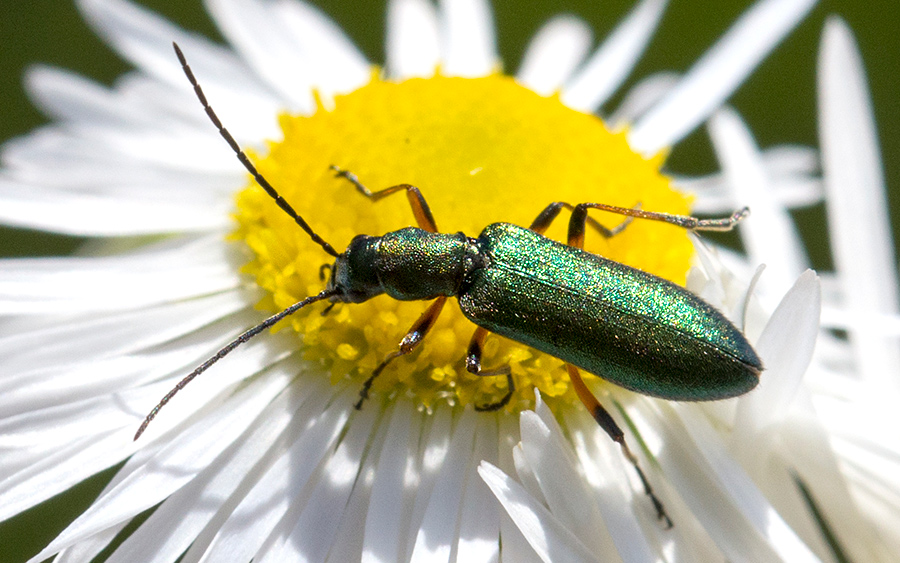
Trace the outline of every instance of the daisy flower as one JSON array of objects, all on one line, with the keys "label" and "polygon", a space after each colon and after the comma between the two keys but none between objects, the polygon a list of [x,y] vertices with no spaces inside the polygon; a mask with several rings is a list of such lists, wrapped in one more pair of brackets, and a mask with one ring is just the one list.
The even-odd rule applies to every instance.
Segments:
[{"label": "daisy flower", "polygon": [[[585,24],[569,16],[550,20],[534,38],[515,77],[502,74],[488,5],[478,0],[395,0],[389,3],[385,66],[374,68],[324,13],[290,0],[209,0],[208,8],[229,46],[215,45],[123,0],[79,0],[79,7],[97,31],[138,69],[108,89],[58,69],[37,68],[28,74],[29,89],[56,123],[4,146],[0,217],[5,224],[97,238],[71,258],[8,260],[0,263],[0,346],[4,359],[0,413],[0,519],[10,518],[112,466],[119,469],[92,505],[31,560],[86,561],[103,554],[108,560],[311,561],[686,559],[827,559],[844,550],[856,559],[876,559],[897,532],[875,516],[895,512],[890,469],[875,437],[814,414],[818,408],[871,421],[858,397],[888,384],[876,376],[890,365],[886,352],[864,366],[865,332],[812,349],[819,330],[819,287],[785,218],[787,207],[819,201],[808,150],[758,151],[735,113],[721,109],[709,126],[724,171],[714,178],[671,178],[661,173],[664,151],[710,117],[757,63],[811,9],[811,0],[765,0],[751,7],[684,77],[654,76],[642,81],[604,121],[593,115],[620,86],[654,32],[666,2],[643,0],[593,53]],[[131,439],[144,416],[185,374],[262,318],[321,291],[329,257],[253,182],[203,114],[170,47],[178,42],[220,118],[262,173],[323,238],[340,250],[358,233],[383,234],[413,223],[410,205],[400,195],[373,203],[328,168],[338,164],[374,190],[404,182],[420,187],[442,232],[475,234],[497,221],[528,226],[548,203],[593,201],[686,215],[691,199],[672,186],[695,189],[694,211],[717,213],[749,203],[757,214],[744,232],[749,257],[699,244],[671,226],[636,220],[612,240],[588,235],[586,249],[686,285],[743,326],[767,365],[760,390],[736,401],[683,405],[651,399],[589,377],[588,384],[618,420],[675,526],[666,530],[617,447],[580,406],[562,362],[495,336],[484,341],[486,367],[510,365],[518,390],[498,413],[475,413],[474,406],[499,402],[508,389],[505,378],[475,378],[462,362],[474,327],[450,304],[415,353],[397,359],[376,379],[362,410],[354,409],[362,385],[428,306],[381,297],[358,305],[309,306],[243,346],[184,388],[137,441]],[[895,326],[878,295],[857,304],[843,268],[824,285],[835,328],[866,330],[868,314]],[[839,134],[835,150],[825,144],[825,186],[843,185]],[[822,71],[829,96],[861,69],[843,62]],[[849,104],[864,115],[858,91],[823,109],[823,128]],[[747,286],[761,261],[772,265],[753,292]],[[546,232],[565,241],[564,218]],[[850,252],[849,265],[879,258]],[[808,365],[815,366],[808,388],[799,383]]]}]

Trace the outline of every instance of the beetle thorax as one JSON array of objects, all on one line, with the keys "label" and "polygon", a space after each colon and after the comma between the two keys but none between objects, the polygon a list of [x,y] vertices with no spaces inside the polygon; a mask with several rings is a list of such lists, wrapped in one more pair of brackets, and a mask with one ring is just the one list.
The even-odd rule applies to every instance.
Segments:
[{"label": "beetle thorax", "polygon": [[353,239],[347,249],[335,262],[329,287],[339,289],[341,293],[334,300],[359,303],[384,292],[396,300],[425,300],[443,296],[454,296],[471,268],[476,267],[481,262],[472,257],[478,253],[477,249],[463,233],[449,234],[434,233],[411,227],[388,233],[381,237],[359,235]]}]

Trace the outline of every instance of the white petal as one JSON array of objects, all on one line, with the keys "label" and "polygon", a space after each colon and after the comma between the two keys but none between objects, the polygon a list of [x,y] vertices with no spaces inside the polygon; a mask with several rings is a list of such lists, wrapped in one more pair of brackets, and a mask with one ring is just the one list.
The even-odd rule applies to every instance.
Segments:
[{"label": "white petal", "polygon": [[[762,163],[771,188],[768,195],[778,206],[791,209],[815,205],[823,200],[824,192],[819,172],[818,152],[811,147],[795,145],[781,145],[765,149],[761,155]],[[744,204],[741,200],[735,199],[738,195],[731,193],[722,173],[698,177],[671,177],[678,189],[698,195],[692,210],[699,214],[717,215],[730,213]]]},{"label": "white petal", "polygon": [[638,59],[645,49],[658,25],[668,0],[642,0],[616,28],[573,79],[565,87],[562,96],[562,102],[573,108],[586,112],[595,112],[621,84],[633,69]]},{"label": "white petal", "polygon": [[280,94],[294,112],[311,113],[315,108],[312,92],[315,87],[327,96],[357,88],[368,81],[368,66],[362,56],[336,25],[318,9],[307,4],[285,0],[262,2],[251,0],[207,0],[207,7],[222,31],[233,45],[268,84]]},{"label": "white petal", "polygon": [[[594,533],[609,538],[600,540],[606,550],[617,549],[616,555],[630,561],[650,561],[658,557],[648,540],[648,534],[636,517],[634,510],[648,514],[652,509],[648,498],[632,489],[626,473],[634,469],[626,463],[620,449],[583,409],[566,417],[569,428],[579,428],[579,432],[571,432],[579,464],[583,468],[584,478],[591,487],[605,525]],[[655,518],[650,525],[659,528]],[[667,510],[671,510],[671,504],[666,502]],[[648,478],[653,479],[656,475],[649,473]]]},{"label": "white petal", "polygon": [[[723,553],[726,559],[735,560],[766,561],[778,560],[815,562],[819,560],[784,521],[726,449],[719,436],[706,419],[690,406],[673,402],[660,404],[661,408],[675,410],[668,415],[674,417],[667,423],[657,427],[666,446],[666,454],[658,458],[666,475]],[[735,534],[734,530],[747,529],[748,525],[758,533]],[[680,429],[673,421],[678,417],[686,425]]]},{"label": "white petal", "polygon": [[377,448],[384,433],[373,432],[378,426],[376,419],[381,413],[379,409],[367,408],[356,414],[340,444],[310,481],[310,490],[305,495],[309,498],[299,502],[295,498],[285,518],[270,530],[269,538],[253,559],[262,563],[276,563],[284,561],[324,561],[336,540],[341,541],[336,534],[354,486],[363,464],[363,459],[370,441],[372,446]]},{"label": "white petal", "polygon": [[797,281],[771,316],[768,324],[756,344],[756,349],[766,368],[761,377],[759,387],[740,399],[734,424],[733,447],[738,459],[757,455],[753,447],[755,436],[771,424],[777,423],[786,415],[809,365],[817,338],[819,312],[821,303],[818,279],[813,271],[808,270]]},{"label": "white petal", "polygon": [[594,555],[583,546],[578,539],[539,502],[534,499],[517,483],[496,467],[487,462],[482,462],[478,470],[481,477],[501,503],[534,550],[543,562],[583,562],[596,561]]},{"label": "white petal", "polygon": [[450,552],[457,537],[460,513],[467,467],[472,463],[471,454],[473,447],[476,413],[468,411],[463,412],[454,429],[448,452],[429,498],[410,558],[412,562],[449,560]]},{"label": "white petal", "polygon": [[[101,158],[108,153],[113,153],[112,164],[122,159],[119,154],[130,150],[127,139],[161,136],[168,140],[168,146],[178,146],[180,136],[199,137],[216,148],[214,155],[220,157],[229,156],[226,169],[242,170],[228,152],[208,119],[184,75],[179,76],[174,86],[159,79],[136,73],[126,75],[117,80],[114,88],[107,88],[71,72],[41,66],[30,69],[26,77],[26,87],[44,110],[65,121],[65,128],[51,127],[63,138],[88,137],[93,145],[109,140],[108,146],[69,147],[64,144],[60,149],[91,151]],[[243,86],[247,81],[238,77],[240,84],[233,87],[221,84],[207,64],[195,70],[217,111],[233,135],[241,142],[258,144],[261,139],[275,137],[279,132],[272,115],[278,110],[270,96],[259,92],[257,88]],[[165,158],[153,152],[137,153],[142,162],[158,163],[162,167],[171,167],[181,162],[181,158]],[[185,169],[204,168],[201,163],[192,163],[203,153],[199,150],[188,153],[193,159],[186,163]],[[223,160],[218,160],[205,168],[213,172],[222,167]],[[194,50],[187,53],[193,65]],[[176,57],[171,48],[165,55]],[[130,169],[133,175],[135,168],[133,163]]]},{"label": "white petal", "polygon": [[401,79],[413,77],[426,77],[433,76],[440,62],[440,40],[437,15],[434,5],[427,0],[391,0],[388,6],[386,45],[386,71],[393,78]]},{"label": "white petal", "polygon": [[272,377],[251,383],[228,400],[224,406],[205,417],[203,424],[189,428],[182,436],[162,449],[152,461],[130,476],[117,487],[98,500],[70,525],[34,559],[39,561],[60,549],[124,520],[129,519],[164,499],[189,481],[197,473],[206,467],[248,427],[279,392],[285,388],[286,379]]},{"label": "white petal", "polygon": [[675,72],[659,72],[642,79],[634,86],[628,90],[622,102],[606,120],[613,130],[621,130],[631,126],[638,116],[644,113],[666,95],[678,83],[679,77]]},{"label": "white petal", "polygon": [[[525,563],[537,563],[541,560],[510,516],[505,510],[500,510],[500,527],[503,557],[503,561],[513,561]],[[518,421],[516,417],[502,416],[500,420],[500,433],[501,441],[499,455],[499,468],[514,468],[514,463],[512,457],[516,448],[515,444],[518,439]],[[495,501],[496,497],[491,493],[491,499]],[[482,470],[479,463],[479,472]],[[536,396],[540,394],[536,391]]]},{"label": "white petal", "polygon": [[208,205],[191,205],[180,202],[154,202],[118,199],[86,194],[73,194],[38,186],[29,186],[0,181],[0,221],[7,225],[77,236],[125,236],[213,230],[228,226],[228,214],[232,206],[222,200],[210,201]]},{"label": "white petal", "polygon": [[309,114],[314,111],[315,105],[312,93],[313,83],[306,60],[295,51],[281,22],[274,17],[269,3],[246,0],[207,0],[207,9],[228,41],[241,55],[261,78],[283,99],[291,112]]},{"label": "white petal", "polygon": [[218,60],[223,72],[227,72],[229,65],[234,72],[234,65],[243,66],[224,49],[197,35],[187,33],[156,14],[144,8],[122,0],[78,0],[78,5],[88,23],[92,24],[97,32],[114,46],[117,51],[149,74],[161,77],[176,78],[180,72],[178,61],[172,56],[171,45],[173,41],[177,42],[183,47],[203,53],[203,59]]},{"label": "white petal", "polygon": [[654,154],[680,140],[704,120],[723,102],[757,65],[806,14],[815,5],[815,0],[761,0],[741,16],[731,28],[688,72],[680,84],[664,99],[639,120],[629,134],[630,144],[636,150],[648,155]]},{"label": "white petal", "polygon": [[[364,526],[375,473],[375,456],[367,455],[359,476],[354,486],[344,511],[341,524],[335,535],[338,541],[334,542],[326,563],[340,563],[360,560],[363,544],[363,535],[360,533]],[[368,445],[380,450],[385,438],[385,425],[378,426],[378,434],[371,438]]]},{"label": "white petal", "polygon": [[[65,192],[90,195],[101,195],[154,202],[175,196],[187,206],[214,195],[231,194],[245,182],[245,171],[219,138],[194,99],[189,99],[189,108],[205,120],[195,122],[186,118],[178,120],[154,116],[152,125],[118,122],[118,108],[102,99],[94,99],[82,110],[87,113],[100,112],[107,114],[109,123],[102,126],[86,122],[69,123],[65,128],[54,126],[39,129],[3,144],[2,155],[7,181],[34,186],[33,190],[45,186]],[[152,138],[160,139],[160,135],[175,137],[183,136],[201,145],[193,145],[188,154],[175,159],[165,158],[176,147],[184,148],[182,141],[163,143],[167,148],[159,154],[144,154],[122,145],[138,139],[146,144]],[[66,82],[72,78],[41,72],[42,82],[53,75],[53,81]],[[68,104],[65,97],[53,103]]]},{"label": "white petal", "polygon": [[273,125],[280,105],[267,88],[258,81],[243,62],[227,49],[200,36],[183,31],[159,16],[143,8],[122,0],[79,0],[78,4],[86,19],[117,51],[149,74],[189,94],[189,86],[172,51],[172,41],[176,42],[181,46],[219,115],[239,140],[243,138],[241,126],[247,119],[256,123],[251,130],[259,129],[259,123]]},{"label": "white petal", "polygon": [[246,489],[246,476],[265,470],[274,460],[277,449],[272,449],[273,444],[284,439],[282,434],[292,423],[297,410],[313,394],[309,386],[305,386],[300,393],[284,392],[266,407],[266,414],[258,418],[247,435],[235,442],[191,481],[167,498],[140,527],[120,545],[107,561],[153,561],[166,562],[176,560],[191,544],[206,524],[215,518],[221,523],[230,513],[230,509],[242,495],[241,486]]},{"label": "white petal", "polygon": [[206,549],[205,558],[210,561],[246,561],[253,558],[270,533],[293,505],[302,501],[301,493],[323,460],[332,452],[336,442],[350,415],[350,408],[340,408],[339,403],[349,405],[350,394],[346,393],[337,399],[339,404],[328,404],[333,398],[319,395],[318,400],[307,401],[294,420],[305,421],[298,429],[294,442],[287,447],[273,465],[258,478],[227,520],[217,531],[210,544],[196,546],[187,554],[190,559],[196,558]]},{"label": "white petal", "polygon": [[364,546],[362,552],[362,562],[375,563],[381,561],[401,561],[406,549],[405,537],[417,488],[414,464],[417,455],[420,432],[424,424],[423,414],[415,412],[413,405],[405,401],[399,401],[394,407],[385,442],[382,448],[369,502],[364,531]]},{"label": "white petal", "polygon": [[573,16],[558,16],[546,23],[529,44],[516,77],[519,83],[541,95],[548,96],[559,90],[575,69],[583,60],[591,44],[592,34],[590,27],[582,20]]},{"label": "white petal", "polygon": [[900,349],[896,338],[885,338],[868,325],[867,316],[874,314],[896,314],[900,309],[898,302],[898,279],[887,212],[884,181],[875,125],[862,63],[850,31],[839,19],[829,19],[821,45],[818,91],[820,102],[820,132],[827,199],[829,229],[834,256],[849,313],[857,319],[850,334],[856,360],[863,378],[887,389],[900,390],[900,380],[895,375],[900,362]]},{"label": "white petal", "polygon": [[528,463],[533,469],[551,513],[593,553],[600,559],[615,555],[612,542],[604,527],[594,498],[581,486],[583,482],[575,469],[577,463],[570,449],[564,446],[562,434],[556,422],[544,420],[532,411],[525,411],[520,416],[522,448]]},{"label": "white petal", "polygon": [[490,8],[486,0],[440,0],[439,5],[440,27],[442,34],[442,72],[449,75],[470,77],[483,76],[495,71],[499,65],[499,58],[496,52],[493,21]]},{"label": "white petal", "polygon": [[[884,541],[872,525],[871,514],[863,519],[858,508],[863,506],[848,493],[847,486],[852,483],[847,474],[847,460],[836,459],[832,447],[835,434],[827,431],[806,400],[801,409],[795,409],[780,430],[777,443],[779,458],[784,461],[770,460],[763,478],[767,488],[780,485],[775,468],[783,464],[791,473],[780,475],[782,490],[769,493],[770,497],[785,505],[792,496],[799,496],[797,479],[805,485],[835,536],[838,544],[847,553],[849,561],[893,561],[897,555],[887,551]],[[811,517],[808,502],[801,497],[792,512],[787,506],[778,508],[784,513],[795,530],[804,531]],[[818,541],[824,543],[818,525],[813,532],[807,532],[809,545],[814,547]],[[877,456],[881,461],[872,460],[883,467],[884,446],[880,444],[876,447],[881,453]],[[819,551],[823,559],[834,551],[824,544]],[[870,481],[864,478],[868,485],[877,487],[892,480]],[[896,527],[896,519],[892,518],[880,524],[887,527]],[[801,387],[800,398],[807,399],[806,394]],[[896,515],[896,503],[892,514]]]},{"label": "white petal", "polygon": [[423,433],[425,438],[420,448],[421,463],[417,468],[418,487],[415,492],[415,497],[410,519],[410,526],[405,548],[405,560],[409,559],[413,551],[418,535],[418,531],[424,519],[426,510],[433,497],[432,493],[441,472],[449,451],[452,434],[451,429],[453,422],[451,408],[437,408],[430,416],[426,418],[428,426]]},{"label": "white petal", "polygon": [[[23,402],[43,389],[47,391],[47,397],[35,397],[45,407],[96,396],[106,396],[102,393],[91,393],[92,388],[100,390],[112,385],[119,376],[110,372],[95,373],[81,386],[75,386],[70,396],[64,393],[66,376],[89,370],[90,366],[113,368],[118,365],[117,358],[143,357],[150,361],[160,358],[161,365],[146,364],[136,378],[120,389],[127,389],[163,379],[174,378],[177,373],[204,360],[250,326],[254,326],[260,319],[259,313],[251,311],[242,300],[237,302],[242,311],[233,315],[235,300],[218,296],[209,299],[166,306],[134,314],[107,316],[94,321],[85,321],[29,331],[25,334],[2,338],[5,357],[10,357],[11,371],[9,411],[4,408],[5,416],[22,412],[15,404],[16,384],[23,389]],[[249,366],[249,373],[254,373],[263,363],[253,367],[253,361],[264,361],[272,354],[255,355],[267,348],[275,354],[275,345],[265,346],[266,342],[273,341],[286,346],[280,353],[291,350],[297,344],[277,333],[257,341],[263,344],[255,353],[256,344],[249,344],[232,360]],[[29,342],[44,343],[42,347]],[[42,351],[47,359],[42,363]]]},{"label": "white petal", "polygon": [[[82,180],[82,176],[103,178],[131,165],[131,177],[125,176],[125,185],[142,184],[143,180],[134,178],[134,170],[139,169],[184,171],[190,173],[204,172],[215,177],[234,172],[243,173],[243,169],[217,135],[212,125],[203,128],[184,122],[173,123],[169,130],[155,128],[77,127],[66,129],[51,126],[36,130],[26,136],[7,142],[3,147],[3,161],[12,168],[38,168],[42,163],[46,169],[39,177],[51,185],[66,187],[69,191],[91,194],[95,192],[128,193],[120,187],[103,185],[94,186]],[[232,192],[246,182],[232,175],[232,181],[226,185]],[[189,202],[192,191],[184,189],[180,181],[176,186],[168,186],[170,191],[182,186],[182,193]],[[67,166],[74,162],[70,183],[65,183]],[[199,104],[191,103],[200,113]],[[185,181],[193,176],[185,174]],[[97,168],[90,174],[92,166]],[[136,198],[141,194],[130,194]]]},{"label": "white petal", "polygon": [[91,561],[107,548],[117,535],[120,532],[126,527],[127,522],[122,522],[75,544],[68,548],[61,550],[54,560],[54,563],[82,563],[85,561]]},{"label": "white petal", "polygon": [[277,0],[272,3],[273,14],[286,28],[288,36],[294,43],[294,65],[291,72],[300,72],[296,67],[298,55],[309,61],[310,67],[308,72],[314,79],[314,87],[327,94],[350,92],[369,82],[371,68],[365,57],[337,24],[322,11],[310,3],[291,0]]},{"label": "white petal", "polygon": [[95,126],[115,126],[124,128],[138,126],[144,127],[153,124],[155,119],[162,117],[172,118],[172,115],[162,116],[155,113],[152,105],[148,107],[138,105],[147,101],[116,97],[111,90],[103,87],[95,82],[69,71],[39,65],[28,69],[25,80],[30,96],[41,109],[56,119]]},{"label": "white petal", "polygon": [[71,487],[92,475],[110,467],[127,457],[132,450],[128,448],[126,440],[119,436],[104,435],[94,438],[77,440],[63,446],[58,446],[40,456],[40,461],[31,465],[27,469],[10,475],[6,474],[0,486],[0,519],[7,519]]},{"label": "white petal", "polygon": [[500,550],[500,531],[499,520],[500,506],[476,471],[481,460],[496,464],[498,456],[498,432],[497,417],[479,414],[476,420],[476,434],[472,457],[468,466],[458,534],[457,561],[491,563],[499,560]]},{"label": "white petal", "polygon": [[728,186],[733,193],[733,200],[742,202],[751,209],[751,218],[741,224],[739,230],[752,263],[766,263],[766,271],[761,281],[762,295],[781,295],[788,290],[807,264],[806,254],[798,233],[787,210],[777,204],[771,193],[773,189],[759,150],[755,145],[750,132],[739,116],[730,109],[723,109],[715,114],[709,124],[710,134]]},{"label": "white petal", "polygon": [[143,248],[134,253],[100,257],[33,258],[0,260],[0,311],[6,314],[32,315],[134,310],[149,306],[183,300],[237,288],[242,281],[234,266],[234,249],[225,244],[216,236],[193,240],[182,238]]}]

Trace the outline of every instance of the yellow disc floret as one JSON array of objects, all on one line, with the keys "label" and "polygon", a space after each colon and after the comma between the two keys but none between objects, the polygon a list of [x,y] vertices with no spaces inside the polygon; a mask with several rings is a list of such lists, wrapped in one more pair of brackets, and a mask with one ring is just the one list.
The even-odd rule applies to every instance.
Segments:
[{"label": "yellow disc floret", "polygon": [[[628,146],[624,132],[611,133],[599,118],[567,108],[555,97],[542,97],[500,74],[475,79],[438,76],[395,83],[377,79],[352,93],[336,97],[331,108],[320,107],[312,116],[281,116],[284,140],[270,144],[268,155],[254,159],[263,175],[324,239],[341,251],[356,234],[378,235],[416,224],[406,196],[398,194],[373,203],[344,179],[335,177],[329,166],[336,165],[352,172],[372,191],[405,182],[420,187],[441,232],[462,232],[474,237],[489,223],[506,222],[527,226],[550,202],[595,202],[679,214],[688,213],[688,199],[671,188],[669,179],[660,173],[661,158],[644,159]],[[397,345],[427,305],[421,302],[399,302],[384,295],[358,305],[339,304],[324,317],[315,305],[294,315],[289,321],[300,337],[304,357],[328,367],[333,383],[352,377],[361,382]],[[237,196],[238,237],[248,245],[254,256],[245,269],[268,294],[259,307],[275,312],[324,289],[320,267],[333,261],[254,183]],[[475,327],[465,319],[454,304],[450,303],[418,350],[392,363],[376,381],[372,390],[383,397],[400,393],[413,396],[427,409],[441,400],[451,404],[484,404],[499,400],[507,390],[505,377],[480,378],[465,371],[464,354]],[[607,240],[588,228],[585,249],[683,284],[693,252],[684,230],[655,222],[636,220],[618,236]],[[483,363],[487,368],[510,364],[518,389],[508,408],[517,409],[529,405],[537,386],[545,397],[576,400],[561,361],[497,336],[488,336]],[[568,212],[564,211],[545,235],[565,242]],[[623,217],[594,211],[590,214],[609,228],[620,224]]]}]

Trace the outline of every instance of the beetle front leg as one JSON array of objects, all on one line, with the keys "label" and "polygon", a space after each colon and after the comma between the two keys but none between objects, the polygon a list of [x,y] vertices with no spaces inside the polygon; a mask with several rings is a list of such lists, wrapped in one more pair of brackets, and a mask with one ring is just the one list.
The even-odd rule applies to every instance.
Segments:
[{"label": "beetle front leg", "polygon": [[360,182],[357,176],[345,169],[333,165],[329,168],[334,171],[336,177],[344,178],[356,187],[358,191],[373,201],[377,201],[387,196],[400,191],[406,191],[408,199],[417,222],[420,228],[430,232],[437,233],[438,229],[430,208],[418,188],[409,184],[400,184],[377,191],[372,191]]},{"label": "beetle front leg", "polygon": [[586,386],[577,367],[567,363],[566,366],[570,379],[579,398],[599,425],[610,437],[613,441],[619,444],[624,455],[634,468],[644,488],[644,492],[650,499],[657,513],[657,518],[665,522],[666,528],[670,528],[674,525],[666,512],[662,503],[655,494],[645,474],[639,464],[637,458],[626,444],[623,432],[608,412],[599,402]]},{"label": "beetle front leg", "polygon": [[481,362],[483,350],[483,344],[488,331],[482,327],[478,327],[473,335],[468,348],[466,359],[466,367],[469,372],[479,376],[494,376],[505,375],[507,379],[508,391],[500,401],[483,405],[476,406],[474,410],[482,412],[499,410],[509,403],[515,389],[515,385],[511,373],[511,369],[509,365],[502,366],[498,368],[488,370],[482,369]]},{"label": "beetle front leg", "polygon": [[355,406],[357,410],[361,409],[363,403],[367,398],[374,381],[393,360],[401,356],[409,354],[415,349],[435,323],[447,299],[444,295],[437,298],[417,320],[400,343],[398,350],[388,354],[385,358],[376,368],[368,379],[364,382],[359,395],[359,399]]}]

